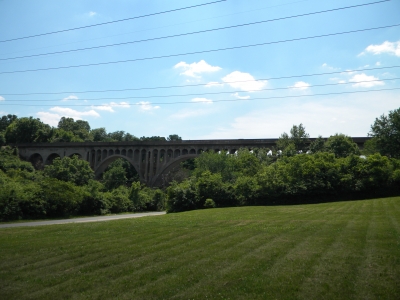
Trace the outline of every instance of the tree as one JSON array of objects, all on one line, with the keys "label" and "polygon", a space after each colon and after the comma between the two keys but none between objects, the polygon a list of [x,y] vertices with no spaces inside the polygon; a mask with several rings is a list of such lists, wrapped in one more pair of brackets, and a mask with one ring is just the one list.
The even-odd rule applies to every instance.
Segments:
[{"label": "tree", "polygon": [[90,167],[89,162],[80,159],[75,154],[72,158],[68,157],[58,158],[60,157],[54,159],[52,165],[47,165],[44,170],[44,174],[49,177],[55,178],[59,180],[67,182],[71,182],[77,185],[81,186],[87,184],[89,180],[94,178],[94,172]]},{"label": "tree", "polygon": [[[293,153],[293,148],[297,153],[300,152],[306,152],[307,150],[307,145],[309,141],[309,134],[305,132],[305,128],[301,123],[299,126],[295,125],[294,124],[290,131],[290,136],[285,132],[281,135],[277,142],[277,148],[287,154],[292,155]],[[290,148],[286,151],[284,150],[289,147]]]},{"label": "tree", "polygon": [[329,137],[325,144],[325,149],[329,152],[334,153],[336,157],[346,157],[352,154],[354,154],[359,155],[360,153],[359,149],[357,145],[352,139],[352,138],[343,134],[336,134],[333,136]]},{"label": "tree", "polygon": [[9,114],[1,117],[0,122],[0,132],[3,131],[5,131],[8,126],[14,121],[18,118],[16,117],[18,116]]},{"label": "tree", "polygon": [[85,141],[75,135],[74,134],[73,132],[64,130],[65,129],[55,129],[51,139],[50,142],[81,142]]},{"label": "tree", "polygon": [[100,142],[107,141],[108,137],[107,133],[104,127],[100,128],[92,129],[90,133],[92,137],[93,141],[98,142]]},{"label": "tree", "polygon": [[297,151],[301,151],[306,152],[307,150],[307,145],[309,137],[309,134],[305,132],[305,128],[301,123],[299,126],[293,125],[292,129],[290,130],[291,136],[292,137],[290,137],[294,144]]},{"label": "tree", "polygon": [[314,153],[323,152],[325,149],[325,139],[321,137],[323,136],[318,136],[318,138],[316,139],[310,144],[309,149],[312,152],[310,153]]},{"label": "tree", "polygon": [[4,132],[0,132],[0,147],[6,145],[5,133]]},{"label": "tree", "polygon": [[125,134],[125,132],[123,131],[117,131],[109,133],[108,132],[108,136],[112,141],[116,141],[120,142],[123,141]]},{"label": "tree", "polygon": [[67,131],[71,131],[73,132],[82,130],[86,131],[90,131],[90,126],[88,122],[87,121],[79,120],[75,121],[73,118],[63,117],[59,120],[58,127],[59,129],[63,129]]},{"label": "tree", "polygon": [[39,118],[35,119],[31,117],[27,118],[22,118],[14,120],[6,129],[5,136],[7,143],[23,143],[44,142],[48,142],[51,137],[52,133],[53,133],[50,126],[41,122]]},{"label": "tree", "polygon": [[172,134],[168,136],[166,140],[169,141],[182,141],[182,139],[179,135],[175,134]]},{"label": "tree", "polygon": [[139,139],[142,141],[166,141],[165,137],[157,136],[155,136],[147,137],[144,136]]},{"label": "tree", "polygon": [[112,190],[117,188],[122,185],[126,184],[127,180],[126,176],[126,172],[122,165],[116,164],[118,165],[113,166],[103,173],[103,178],[106,189],[111,191]]},{"label": "tree", "polygon": [[363,148],[361,152],[361,153],[365,155],[369,155],[377,153],[379,153],[379,150],[377,144],[377,138],[371,138],[364,143]]},{"label": "tree", "polygon": [[396,158],[400,158],[400,108],[389,112],[388,116],[383,115],[379,118],[376,118],[374,123],[371,127],[370,135],[376,139],[376,145],[382,155],[385,155]]},{"label": "tree", "polygon": [[71,132],[78,138],[82,141],[88,140],[89,137],[90,127],[89,123],[87,121],[79,120],[76,121],[72,118],[62,117],[59,122],[58,124],[58,128],[67,131]]}]

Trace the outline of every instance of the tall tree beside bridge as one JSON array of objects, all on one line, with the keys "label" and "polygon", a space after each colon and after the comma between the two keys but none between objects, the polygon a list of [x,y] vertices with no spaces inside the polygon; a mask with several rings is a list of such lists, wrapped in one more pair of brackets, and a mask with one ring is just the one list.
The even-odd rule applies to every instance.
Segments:
[{"label": "tall tree beside bridge", "polygon": [[371,127],[371,130],[369,134],[371,136],[375,139],[377,148],[381,154],[396,158],[400,158],[400,108],[389,112],[388,116],[383,115],[378,118],[376,118],[374,123]]}]

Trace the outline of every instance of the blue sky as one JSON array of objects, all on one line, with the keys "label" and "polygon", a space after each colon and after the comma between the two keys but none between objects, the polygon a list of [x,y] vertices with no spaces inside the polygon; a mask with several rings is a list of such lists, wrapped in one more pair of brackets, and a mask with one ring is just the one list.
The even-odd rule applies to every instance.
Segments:
[{"label": "blue sky", "polygon": [[[375,118],[400,106],[400,81],[400,68],[393,67],[400,64],[400,26],[374,30],[222,51],[183,55],[187,53],[287,40],[399,24],[400,0],[395,0],[354,8],[210,32],[98,49],[26,58],[3,60],[9,58],[135,41],[261,21],[373,2],[365,0],[329,1],[305,0],[257,1],[228,0],[214,4],[132,20],[32,38],[0,43],[0,90],[0,115],[11,113],[20,117],[34,116],[54,127],[62,116],[88,120],[92,128],[105,127],[108,131],[123,130],[137,136],[169,135],[175,133],[186,139],[273,138],[301,122],[312,137],[343,133],[353,136],[366,136]],[[122,0],[106,1],[47,1],[0,0],[0,41],[4,40],[123,19],[210,2],[206,0],[167,1],[163,0],[135,1]],[[6,73],[8,72],[148,58],[176,54],[184,54],[171,57],[85,67],[29,72]],[[271,78],[337,72],[332,74],[275,79]],[[118,90],[122,91],[79,93],[86,91]],[[379,69],[352,72],[347,71],[373,68]],[[166,87],[170,88],[144,89],[151,87]]]}]

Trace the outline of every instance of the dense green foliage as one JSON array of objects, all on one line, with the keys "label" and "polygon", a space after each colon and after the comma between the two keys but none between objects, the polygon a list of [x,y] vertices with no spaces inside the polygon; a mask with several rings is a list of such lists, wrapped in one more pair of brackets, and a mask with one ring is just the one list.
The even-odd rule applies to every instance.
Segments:
[{"label": "dense green foliage", "polygon": [[[81,215],[102,214],[153,210],[163,210],[165,206],[165,194],[160,190],[154,190],[144,186],[136,181],[127,181],[125,176],[122,181],[108,174],[113,174],[117,171],[122,171],[123,175],[128,174],[122,167],[126,161],[116,161],[104,174],[105,180],[101,182],[93,180],[94,174],[88,163],[75,156],[54,159],[53,164],[45,167],[44,171],[35,170],[31,163],[22,161],[17,157],[18,152],[14,149],[5,147],[0,150],[0,220],[30,219],[56,217],[67,217],[73,215]],[[132,190],[137,191],[138,197],[131,198]]]},{"label": "dense green foliage", "polygon": [[196,159],[196,168],[190,178],[180,183],[174,182],[168,188],[168,210],[172,212],[204,208],[206,199],[211,198],[217,207],[244,205],[264,205],[294,203],[319,202],[323,197],[324,201],[343,199],[354,197],[374,197],[379,195],[400,194],[400,160],[392,159],[377,153],[364,158],[353,154],[346,157],[336,157],[334,153],[320,152],[313,154],[299,154],[292,156],[283,156],[276,160],[258,155],[261,151],[252,151],[242,149],[235,155],[228,155],[224,153],[204,153]]},{"label": "dense green foliage", "polygon": [[[398,137],[400,114],[400,108],[376,120],[371,127],[373,138],[367,142],[362,157],[358,147],[351,137],[341,134],[336,134],[326,139],[319,137],[310,144],[309,135],[302,124],[293,126],[288,134],[283,132],[273,149],[240,149],[234,154],[205,152],[195,159],[186,161],[172,178],[176,179],[164,191],[151,189],[139,183],[139,177],[134,167],[125,159],[117,159],[109,165],[98,182],[94,181],[94,174],[87,162],[76,157],[55,158],[51,165],[45,166],[44,171],[35,171],[31,164],[19,160],[17,149],[3,149],[0,158],[0,179],[2,183],[0,199],[0,219],[30,218],[82,214],[101,214],[131,211],[156,210],[167,208],[168,212],[173,212],[213,207],[252,205],[269,205],[313,202],[357,198],[400,194],[400,154]],[[115,142],[132,141],[163,141],[178,142],[182,140],[177,134],[171,134],[166,138],[158,136],[138,138],[124,131],[106,132],[105,128],[90,129],[89,122],[62,117],[55,129],[34,118],[18,118],[12,114],[0,118],[0,144],[9,143],[109,141]],[[55,197],[64,190],[58,205]],[[33,161],[36,170],[39,165]]]},{"label": "dense green foliage", "polygon": [[62,117],[56,127],[51,127],[37,118],[18,118],[16,115],[5,115],[0,118],[0,147],[7,144],[24,143],[49,142],[88,142],[92,141],[97,142],[116,142],[139,141],[179,141],[183,139],[176,134],[170,134],[167,138],[158,136],[146,137],[144,136],[140,138],[124,131],[107,132],[104,127],[92,129],[87,121],[79,120],[75,120],[72,118]]},{"label": "dense green foliage", "polygon": [[94,173],[90,166],[88,162],[81,160],[78,156],[74,155],[72,158],[68,157],[60,158],[59,157],[54,159],[51,165],[45,166],[44,170],[44,174],[49,177],[55,178],[63,181],[70,182],[80,186],[87,184],[89,180],[94,178]]},{"label": "dense green foliage", "polygon": [[369,145],[365,156],[360,156],[360,150],[350,137],[342,134],[335,134],[326,140],[320,137],[311,143],[307,144],[309,136],[302,124],[292,127],[289,134],[283,133],[277,143],[277,149],[254,149],[250,151],[246,149],[241,149],[234,154],[207,152],[195,159],[195,166],[191,177],[179,183],[174,181],[167,189],[168,199],[168,211],[173,212],[203,208],[208,206],[211,199],[216,207],[248,205],[271,205],[291,203],[302,203],[323,201],[333,201],[343,199],[373,197],[381,195],[400,195],[400,161],[377,153]]},{"label": "dense green foliage", "polygon": [[114,221],[0,229],[0,287],[2,299],[146,299],[324,299],[398,299],[400,294],[400,254],[399,239],[400,197],[392,198],[303,205],[241,207],[200,210],[176,214]]},{"label": "dense green foliage", "polygon": [[400,158],[400,108],[389,112],[388,116],[383,115],[375,120],[374,124],[371,126],[371,130],[370,135],[374,138],[377,149],[383,154],[392,157]]}]

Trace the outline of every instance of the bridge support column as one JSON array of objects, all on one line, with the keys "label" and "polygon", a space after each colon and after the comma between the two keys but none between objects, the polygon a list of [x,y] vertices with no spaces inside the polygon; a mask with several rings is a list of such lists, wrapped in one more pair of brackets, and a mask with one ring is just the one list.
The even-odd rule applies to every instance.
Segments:
[{"label": "bridge support column", "polygon": [[144,165],[145,169],[144,176],[145,181],[148,182],[149,166],[149,157],[151,154],[151,152],[150,151],[146,151],[145,161]]},{"label": "bridge support column", "polygon": [[154,154],[155,150],[153,149],[150,150],[150,154],[149,171],[149,175],[148,179],[150,182],[153,176],[154,170],[153,172],[154,168],[154,166],[155,152]]},{"label": "bridge support column", "polygon": [[153,175],[154,177],[157,173],[159,168],[160,163],[159,160],[160,154],[160,150],[157,149],[155,154],[154,161],[155,165],[153,169]]}]

